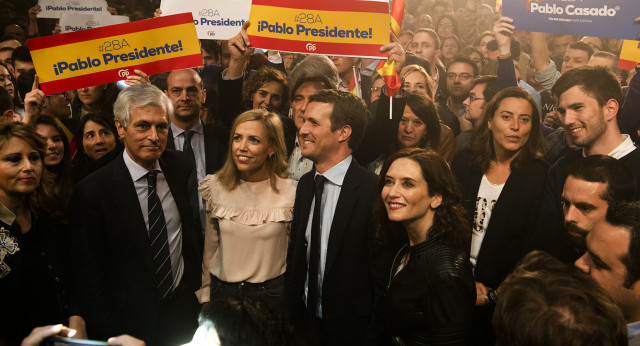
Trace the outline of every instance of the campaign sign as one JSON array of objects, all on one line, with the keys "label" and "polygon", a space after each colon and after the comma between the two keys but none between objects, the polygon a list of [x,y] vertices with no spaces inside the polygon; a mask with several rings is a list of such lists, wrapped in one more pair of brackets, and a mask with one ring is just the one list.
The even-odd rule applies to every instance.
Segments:
[{"label": "campaign sign", "polygon": [[68,13],[77,14],[110,14],[107,10],[107,0],[39,0],[38,3],[41,8],[41,12],[36,16],[39,18],[59,18],[63,15]]},{"label": "campaign sign", "polygon": [[191,13],[182,14],[162,17],[38,38],[28,40],[27,44],[31,53],[42,91],[47,95],[85,87],[103,84],[125,79],[136,69],[152,74],[203,65],[198,41]]},{"label": "campaign sign", "polygon": [[503,2],[503,14],[514,19],[514,24],[518,30],[590,36],[625,39],[636,39],[640,29],[640,25],[634,24],[634,20],[640,15],[640,1],[635,0],[510,0]]},{"label": "campaign sign", "polygon": [[248,20],[251,4],[251,0],[218,0],[214,1],[194,0],[162,0],[160,7],[163,15],[190,12],[192,13],[198,36],[201,39],[208,39],[225,40],[234,36],[240,31],[243,24]]},{"label": "campaign sign", "polygon": [[105,26],[125,23],[129,22],[129,16],[114,16],[107,12],[102,14],[89,15],[71,14],[72,13],[63,14],[60,18],[60,24],[62,33],[84,30]]},{"label": "campaign sign", "polygon": [[385,58],[387,53],[379,53],[380,47],[389,42],[389,1],[343,0],[316,1],[300,0],[253,0],[251,8],[250,19],[251,24],[247,30],[252,47],[298,53]]}]

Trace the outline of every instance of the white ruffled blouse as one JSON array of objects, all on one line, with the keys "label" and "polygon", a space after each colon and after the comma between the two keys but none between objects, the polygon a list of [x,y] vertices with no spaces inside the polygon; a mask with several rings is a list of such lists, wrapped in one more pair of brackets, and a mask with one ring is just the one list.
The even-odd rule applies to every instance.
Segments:
[{"label": "white ruffled blouse", "polygon": [[230,191],[222,186],[215,175],[207,175],[200,184],[199,191],[205,202],[206,219],[205,243],[202,270],[202,287],[196,293],[201,303],[209,301],[210,273],[225,282],[239,282],[243,281],[258,283],[277,277],[285,272],[288,237],[293,216],[293,209],[297,182],[290,179],[277,178],[276,186],[279,192],[274,192],[268,180],[257,182],[249,182],[241,181],[237,187]]}]

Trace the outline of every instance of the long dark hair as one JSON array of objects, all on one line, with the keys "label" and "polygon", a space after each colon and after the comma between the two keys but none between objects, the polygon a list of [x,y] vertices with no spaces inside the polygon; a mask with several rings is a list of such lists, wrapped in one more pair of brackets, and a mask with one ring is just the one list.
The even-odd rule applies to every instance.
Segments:
[{"label": "long dark hair", "polygon": [[[439,117],[436,105],[431,99],[422,93],[414,91],[415,92],[409,92],[405,98],[406,104],[411,110],[426,126],[426,133],[425,137],[421,138],[417,146],[419,148],[429,150],[437,151],[440,141],[440,126]],[[386,157],[401,149],[400,144],[397,138],[399,123],[397,127],[394,128],[394,140],[390,148],[386,153]]]},{"label": "long dark hair", "polygon": [[[433,223],[428,233],[428,238],[438,237],[450,245],[464,249],[470,237],[470,231],[465,210],[461,203],[461,190],[446,161],[435,152],[417,148],[407,148],[399,151],[389,156],[382,167],[378,189],[380,193],[384,186],[385,177],[392,163],[401,158],[407,158],[417,163],[421,167],[422,175],[427,184],[429,196],[438,195],[442,196],[442,204],[436,208]],[[375,214],[378,222],[377,237],[384,244],[390,239],[397,239],[399,233],[404,229],[400,223],[389,220],[382,198],[378,197],[375,208]]]},{"label": "long dark hair", "polygon": [[116,139],[116,148],[113,150],[118,150],[120,145],[122,145],[118,139],[118,133],[113,118],[109,114],[102,112],[87,113],[81,120],[78,126],[75,134],[77,149],[76,153],[73,159],[73,164],[87,163],[93,160],[87,156],[85,150],[83,143],[84,132],[86,124],[91,121],[100,125],[111,131]]},{"label": "long dark hair", "polygon": [[485,107],[482,112],[481,117],[471,137],[471,147],[473,154],[473,165],[480,168],[484,173],[489,169],[491,160],[496,159],[492,133],[488,127],[488,123],[495,115],[503,100],[507,98],[512,98],[523,99],[529,102],[532,109],[531,120],[532,127],[529,136],[528,140],[518,156],[511,162],[511,169],[518,168],[521,162],[527,159],[542,158],[545,151],[545,143],[541,128],[541,119],[539,110],[535,101],[527,91],[519,87],[515,87],[506,88],[497,93]]}]

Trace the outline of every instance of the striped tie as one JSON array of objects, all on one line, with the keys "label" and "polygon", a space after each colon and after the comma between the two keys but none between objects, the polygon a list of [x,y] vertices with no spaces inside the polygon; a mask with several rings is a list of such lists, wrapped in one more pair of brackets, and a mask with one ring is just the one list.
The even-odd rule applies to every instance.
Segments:
[{"label": "striped tie", "polygon": [[161,203],[156,190],[157,171],[150,171],[147,176],[148,190],[148,208],[149,232],[150,244],[154,262],[157,288],[161,298],[164,299],[171,292],[173,284],[170,255],[165,219]]}]

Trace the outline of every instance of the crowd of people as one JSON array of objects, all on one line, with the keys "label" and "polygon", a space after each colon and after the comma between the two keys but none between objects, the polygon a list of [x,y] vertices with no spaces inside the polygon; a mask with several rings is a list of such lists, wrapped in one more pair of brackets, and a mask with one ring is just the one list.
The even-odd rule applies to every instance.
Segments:
[{"label": "crowd of people", "polygon": [[[376,69],[379,60],[359,57],[310,55],[253,49],[244,24],[237,35],[226,41],[200,40],[203,66],[151,75],[139,69],[123,81],[44,95],[25,39],[59,34],[57,20],[36,18],[41,9],[34,1],[0,2],[0,292],[0,345],[38,345],[50,336],[105,340],[112,345],[581,345],[640,345],[640,75],[617,68],[622,43],[619,39],[519,31],[517,22],[503,15],[495,0],[406,0],[401,33],[381,48],[402,79],[402,88],[392,97]],[[159,1],[108,1],[110,12],[138,20],[160,16]]]}]

